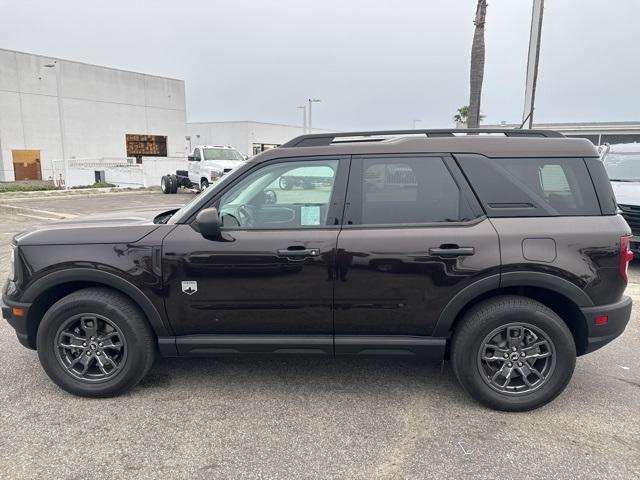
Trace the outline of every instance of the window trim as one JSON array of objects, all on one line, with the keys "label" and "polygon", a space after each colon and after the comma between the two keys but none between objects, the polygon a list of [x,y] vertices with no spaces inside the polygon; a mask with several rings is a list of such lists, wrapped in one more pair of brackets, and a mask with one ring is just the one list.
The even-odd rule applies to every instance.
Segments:
[{"label": "window trim", "polygon": [[[367,229],[418,228],[465,227],[475,225],[486,218],[485,213],[470,187],[460,169],[450,153],[417,153],[403,154],[390,153],[386,154],[360,154],[352,156],[351,169],[346,197],[343,229]],[[363,196],[363,172],[365,159],[382,158],[392,159],[421,158],[432,158],[440,158],[460,192],[462,201],[466,201],[469,208],[474,217],[468,220],[455,222],[426,222],[382,224],[362,224]]]},{"label": "window trim", "polygon": [[241,231],[253,232],[268,231],[299,231],[340,229],[343,219],[345,200],[351,160],[349,155],[325,155],[327,156],[280,157],[257,163],[248,168],[217,192],[188,219],[185,223],[193,226],[197,215],[201,210],[212,207],[219,208],[219,203],[223,195],[248,176],[261,169],[274,164],[319,161],[338,161],[338,166],[335,177],[333,189],[329,202],[329,208],[327,214],[327,223],[323,225],[299,227],[257,228],[227,227],[221,230],[224,232]]}]

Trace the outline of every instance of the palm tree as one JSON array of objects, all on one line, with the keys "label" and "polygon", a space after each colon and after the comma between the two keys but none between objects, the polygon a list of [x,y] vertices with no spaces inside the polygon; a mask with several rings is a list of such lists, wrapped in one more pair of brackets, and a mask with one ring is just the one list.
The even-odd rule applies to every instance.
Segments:
[{"label": "palm tree", "polygon": [[[452,117],[457,126],[461,128],[467,126],[469,115],[469,105],[464,106],[459,108],[456,114]],[[484,117],[481,113],[479,118],[481,121]]]},{"label": "palm tree", "polygon": [[468,117],[467,124],[469,128],[478,128],[480,119],[480,111],[481,95],[484,71],[485,55],[484,30],[487,4],[486,0],[478,0],[474,22],[475,28],[472,46],[470,72],[470,95]]}]

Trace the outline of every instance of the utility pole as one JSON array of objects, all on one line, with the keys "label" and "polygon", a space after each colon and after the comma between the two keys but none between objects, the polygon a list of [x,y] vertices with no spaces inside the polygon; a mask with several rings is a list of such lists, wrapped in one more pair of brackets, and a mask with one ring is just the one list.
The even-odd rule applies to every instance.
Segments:
[{"label": "utility pole", "polygon": [[413,127],[414,131],[416,128],[416,124],[420,122],[422,122],[422,120],[418,119],[414,119],[413,122]]},{"label": "utility pole", "polygon": [[535,94],[537,82],[540,49],[544,4],[544,0],[533,0],[532,16],[528,56],[524,108],[521,129],[528,121],[528,128],[531,129],[533,125],[533,117],[535,105]]},{"label": "utility pole", "polygon": [[319,99],[315,99],[309,98],[308,101],[308,122],[307,124],[309,133],[312,133],[312,104],[321,102],[321,100]]},{"label": "utility pole", "polygon": [[297,108],[302,110],[303,114],[303,120],[302,124],[303,128],[303,133],[307,133],[307,109],[306,105],[301,105],[303,106],[298,106]]},{"label": "utility pole", "polygon": [[64,176],[65,190],[69,188],[68,181],[69,183],[69,172],[68,163],[66,155],[65,142],[65,130],[63,106],[61,87],[61,64],[57,61],[52,62],[54,63],[43,65],[47,68],[53,68],[55,72],[57,96],[58,109],[61,140],[61,149],[64,168]]}]

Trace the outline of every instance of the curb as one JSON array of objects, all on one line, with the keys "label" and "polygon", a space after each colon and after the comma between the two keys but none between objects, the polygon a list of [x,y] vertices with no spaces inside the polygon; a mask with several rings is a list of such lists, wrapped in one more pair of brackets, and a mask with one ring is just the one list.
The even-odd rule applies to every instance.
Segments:
[{"label": "curb", "polygon": [[8,192],[0,193],[0,202],[7,201],[32,199],[65,198],[79,198],[95,196],[126,194],[142,194],[160,190],[159,188],[151,187],[147,188],[143,187],[142,188],[130,189],[108,188],[79,189],[69,190],[61,190],[22,192]]}]

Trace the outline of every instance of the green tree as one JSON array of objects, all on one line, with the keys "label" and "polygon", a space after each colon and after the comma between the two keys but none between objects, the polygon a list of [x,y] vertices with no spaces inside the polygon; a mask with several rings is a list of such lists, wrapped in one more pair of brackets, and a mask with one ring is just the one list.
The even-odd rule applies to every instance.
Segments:
[{"label": "green tree", "polygon": [[[457,112],[453,117],[454,122],[456,122],[456,124],[460,124],[467,125],[468,121],[469,113],[469,107],[470,106],[466,105],[462,107],[460,107],[457,111]],[[484,119],[484,115],[480,114],[479,118],[480,120]]]}]

